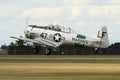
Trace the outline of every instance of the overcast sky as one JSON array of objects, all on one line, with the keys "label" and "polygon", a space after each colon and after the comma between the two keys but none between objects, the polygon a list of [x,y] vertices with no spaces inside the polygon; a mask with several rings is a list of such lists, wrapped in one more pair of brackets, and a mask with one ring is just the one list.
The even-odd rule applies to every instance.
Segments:
[{"label": "overcast sky", "polygon": [[55,24],[59,24],[59,25],[73,28],[75,31],[81,34],[83,34],[87,36],[95,36],[97,35],[97,31],[103,26],[105,26],[108,28],[109,32],[109,37],[110,43],[120,42],[120,35],[119,37],[120,31],[120,0],[0,0],[0,45],[4,44],[8,44],[12,41],[14,41],[15,40],[8,37],[11,36],[20,36],[24,35],[24,30],[26,26],[26,20],[29,19],[29,24],[44,25]]}]

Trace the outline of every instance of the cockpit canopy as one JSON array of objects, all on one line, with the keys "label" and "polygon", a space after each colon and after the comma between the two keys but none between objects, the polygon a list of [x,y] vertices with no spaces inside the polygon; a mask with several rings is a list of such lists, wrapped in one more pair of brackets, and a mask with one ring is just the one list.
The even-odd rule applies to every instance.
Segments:
[{"label": "cockpit canopy", "polygon": [[27,27],[39,28],[51,30],[60,32],[69,33],[75,33],[75,31],[73,29],[60,26],[61,25],[55,25],[43,26],[31,25],[30,25]]}]

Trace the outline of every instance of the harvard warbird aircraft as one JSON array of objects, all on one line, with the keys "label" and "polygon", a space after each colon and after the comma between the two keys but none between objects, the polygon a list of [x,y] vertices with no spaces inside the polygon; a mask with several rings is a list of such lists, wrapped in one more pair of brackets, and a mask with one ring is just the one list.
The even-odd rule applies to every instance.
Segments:
[{"label": "harvard warbird aircraft", "polygon": [[[46,47],[57,47],[64,45],[69,45],[80,46],[84,46],[96,48],[107,48],[109,46],[108,35],[107,28],[105,27],[101,27],[103,28],[99,31],[98,32],[97,37],[98,38],[94,39],[90,37],[85,36],[80,34],[77,34],[73,29],[59,26],[60,25],[41,26],[33,25],[29,25],[29,27],[28,25],[24,32],[25,34],[25,38],[21,37],[15,37],[11,36],[11,38],[16,38],[14,39],[22,40],[26,42],[30,42],[39,44]],[[49,48],[48,48],[46,54],[50,54],[51,53],[51,49]],[[37,51],[37,48],[36,49]]]}]

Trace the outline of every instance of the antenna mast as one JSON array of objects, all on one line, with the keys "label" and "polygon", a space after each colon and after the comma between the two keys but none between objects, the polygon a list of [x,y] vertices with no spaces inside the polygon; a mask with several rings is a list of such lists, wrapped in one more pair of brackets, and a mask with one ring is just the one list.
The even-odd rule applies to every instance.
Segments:
[{"label": "antenna mast", "polygon": [[26,18],[26,26],[30,25],[29,24],[29,18]]}]

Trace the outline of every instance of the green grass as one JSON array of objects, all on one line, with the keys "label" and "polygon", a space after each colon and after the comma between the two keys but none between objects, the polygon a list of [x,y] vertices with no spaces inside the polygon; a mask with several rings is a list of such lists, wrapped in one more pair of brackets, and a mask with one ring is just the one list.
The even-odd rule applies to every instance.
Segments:
[{"label": "green grass", "polygon": [[75,56],[71,55],[69,56],[65,55],[59,56],[52,55],[48,56],[42,55],[44,56],[38,55],[1,55],[0,58],[0,80],[120,80],[120,56],[99,56],[95,55],[87,56],[80,56],[80,55]]}]

